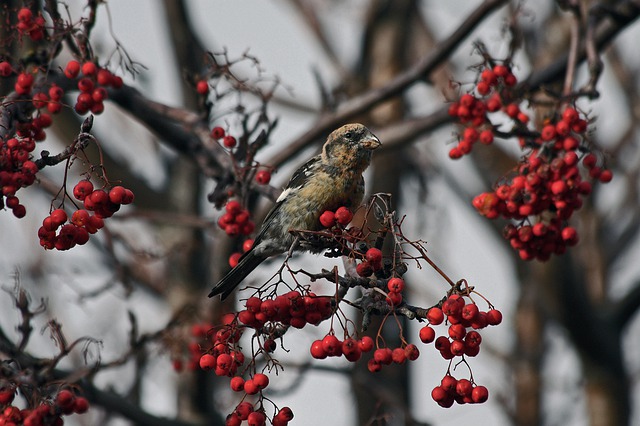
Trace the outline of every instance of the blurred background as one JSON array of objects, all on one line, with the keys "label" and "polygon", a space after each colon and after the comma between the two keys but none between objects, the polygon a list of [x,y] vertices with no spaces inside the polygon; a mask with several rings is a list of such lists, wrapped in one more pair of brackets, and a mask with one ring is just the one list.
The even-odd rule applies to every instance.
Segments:
[{"label": "blurred background", "polygon": [[[44,326],[55,317],[69,342],[87,335],[97,340],[67,355],[58,367],[78,372],[102,362],[92,374],[78,373],[92,407],[87,414],[65,418],[66,424],[107,425],[146,424],[221,424],[239,400],[224,381],[200,370],[175,371],[175,360],[183,358],[191,324],[214,323],[237,302],[207,299],[210,287],[228,268],[227,258],[242,242],[227,237],[215,224],[221,213],[211,201],[226,168],[214,155],[203,155],[197,126],[223,126],[231,134],[253,138],[262,130],[268,130],[268,140],[255,159],[276,169],[269,189],[251,197],[251,212],[257,224],[294,169],[315,153],[328,133],[343,123],[357,121],[366,125],[384,142],[366,176],[368,193],[391,193],[406,236],[427,241],[430,257],[452,277],[465,278],[505,314],[503,324],[483,332],[483,351],[472,363],[474,380],[490,388],[488,403],[440,408],[429,396],[449,365],[429,346],[420,346],[421,358],[375,375],[343,360],[308,361],[310,342],[327,334],[328,324],[287,334],[286,351],[276,352],[286,371],[273,378],[268,395],[280,406],[292,406],[295,424],[308,425],[444,425],[465,422],[498,425],[639,425],[640,289],[638,255],[638,133],[640,57],[637,53],[639,3],[632,1],[440,1],[414,0],[165,1],[99,2],[72,0],[31,5],[56,8],[74,23],[96,10],[90,42],[98,62],[124,78],[126,91],[112,96],[92,127],[110,178],[135,191],[135,203],[119,211],[87,245],[63,252],[42,250],[36,232],[65,176],[64,167],[45,167],[39,184],[20,192],[28,214],[22,220],[2,211],[0,223],[0,326],[7,338],[16,340],[21,319],[12,297],[18,285],[28,293],[33,307],[45,300],[47,311],[32,319],[35,332],[24,351],[40,358],[58,353]],[[480,62],[479,41],[494,59],[513,58],[513,71],[527,94],[561,92],[572,41],[582,53],[590,33],[604,67],[596,86],[599,97],[577,99],[577,105],[592,118],[592,142],[604,151],[615,180],[596,187],[572,222],[582,236],[578,246],[544,263],[521,261],[500,233],[505,222],[489,221],[475,212],[470,201],[515,166],[522,153],[515,139],[499,141],[455,162],[447,157],[459,129],[447,114],[448,103],[473,87]],[[196,93],[193,84],[211,69],[210,51],[219,63],[233,62],[233,74],[249,88],[235,96],[211,96],[208,107]],[[432,307],[448,288],[439,276],[427,268],[407,273],[407,297],[414,306]],[[69,108],[57,116],[39,148],[60,153],[77,135],[82,119]],[[593,76],[581,52],[575,74],[575,91],[585,86]],[[332,268],[336,260],[304,255],[293,260],[301,266]],[[251,278],[257,282],[275,272],[278,261],[263,265]],[[73,55],[63,48],[50,69],[59,71]],[[538,124],[546,118],[541,108],[534,109],[521,104]],[[77,163],[70,171],[71,186],[85,169]],[[404,324],[416,343],[420,324]],[[7,1],[4,10],[18,9],[23,3]],[[223,81],[215,90],[235,90],[232,84]],[[244,118],[258,130],[249,134]],[[3,97],[13,89],[4,84]]]}]

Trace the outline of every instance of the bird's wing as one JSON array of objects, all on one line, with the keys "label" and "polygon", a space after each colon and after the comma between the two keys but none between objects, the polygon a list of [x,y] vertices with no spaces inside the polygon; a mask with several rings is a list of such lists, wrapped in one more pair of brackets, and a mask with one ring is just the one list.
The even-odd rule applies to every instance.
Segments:
[{"label": "bird's wing", "polygon": [[[321,156],[315,156],[297,169],[293,174],[289,182],[276,201],[276,203],[266,216],[259,232],[254,242],[254,247],[261,241],[264,235],[269,233],[269,229],[274,225],[274,219],[278,217],[278,212],[289,196],[297,191],[304,186],[317,167],[321,160]],[[280,224],[275,226],[281,226]]]}]

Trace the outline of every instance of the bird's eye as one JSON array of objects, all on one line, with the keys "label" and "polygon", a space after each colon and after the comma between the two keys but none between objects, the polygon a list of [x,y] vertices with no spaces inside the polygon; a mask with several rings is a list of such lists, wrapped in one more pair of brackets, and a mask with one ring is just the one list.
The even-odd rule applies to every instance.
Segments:
[{"label": "bird's eye", "polygon": [[353,135],[354,134],[350,131],[345,133],[345,138],[350,139],[352,139]]}]

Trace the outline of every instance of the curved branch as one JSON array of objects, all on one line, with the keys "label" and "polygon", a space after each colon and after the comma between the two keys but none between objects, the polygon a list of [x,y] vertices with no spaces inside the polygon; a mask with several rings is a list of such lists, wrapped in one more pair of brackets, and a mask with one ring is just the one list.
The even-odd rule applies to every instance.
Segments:
[{"label": "curved branch", "polygon": [[357,96],[343,104],[336,112],[327,114],[321,117],[315,126],[290,144],[288,149],[275,155],[266,163],[276,166],[281,165],[325,134],[326,134],[345,121],[398,94],[419,81],[425,80],[434,69],[441,64],[464,39],[494,10],[507,3],[507,0],[487,0],[468,16],[462,24],[447,38],[438,44],[436,48],[405,72],[400,74],[385,85]]}]

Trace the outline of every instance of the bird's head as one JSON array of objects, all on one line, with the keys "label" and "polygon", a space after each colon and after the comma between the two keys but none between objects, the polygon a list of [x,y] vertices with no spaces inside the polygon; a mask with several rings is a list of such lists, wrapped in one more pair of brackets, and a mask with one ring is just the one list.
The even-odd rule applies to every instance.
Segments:
[{"label": "bird's head", "polygon": [[322,154],[325,160],[334,164],[352,168],[356,171],[362,172],[370,163],[372,151],[381,146],[380,140],[367,128],[363,124],[354,123],[344,125],[331,133],[328,138],[323,148]]}]

